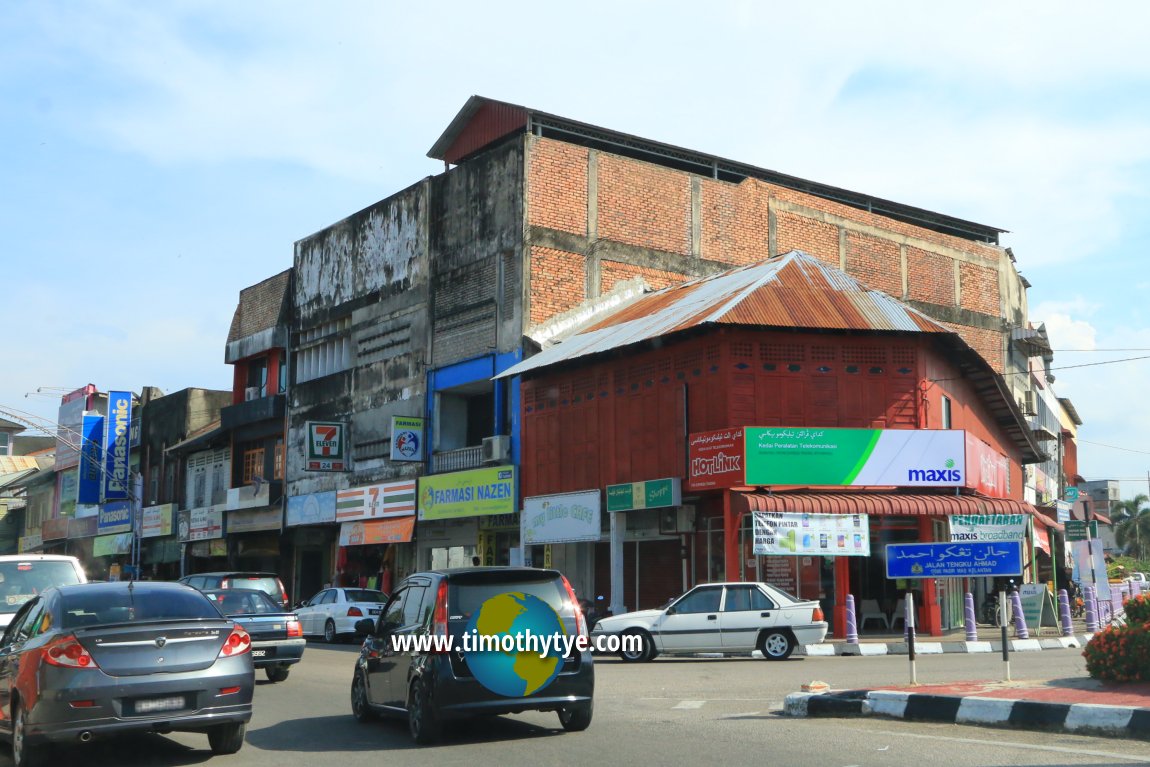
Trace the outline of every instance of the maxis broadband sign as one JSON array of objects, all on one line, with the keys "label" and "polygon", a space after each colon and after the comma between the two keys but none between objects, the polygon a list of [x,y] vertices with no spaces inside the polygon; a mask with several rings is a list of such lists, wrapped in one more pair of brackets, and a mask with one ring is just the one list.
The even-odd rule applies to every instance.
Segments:
[{"label": "maxis broadband sign", "polygon": [[736,429],[691,434],[689,438],[689,467],[688,488],[692,490],[747,486],[795,485],[838,486],[956,487],[969,486],[966,469],[966,433],[961,430],[893,430],[805,427],[747,427]]}]

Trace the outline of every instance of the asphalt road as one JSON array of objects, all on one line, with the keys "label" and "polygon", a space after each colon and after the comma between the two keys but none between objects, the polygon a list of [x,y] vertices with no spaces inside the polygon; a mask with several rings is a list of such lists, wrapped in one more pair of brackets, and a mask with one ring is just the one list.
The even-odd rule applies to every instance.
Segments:
[{"label": "asphalt road", "polygon": [[[644,665],[628,665],[611,658],[598,661],[595,721],[586,733],[564,734],[554,714],[525,714],[456,724],[442,745],[424,748],[413,747],[402,722],[384,721],[361,726],[351,717],[348,696],[355,649],[352,645],[329,647],[312,643],[287,682],[272,685],[259,673],[255,715],[239,755],[212,758],[205,736],[185,734],[123,738],[60,750],[52,763],[96,767],[163,767],[211,762],[214,767],[250,767],[422,765],[572,765],[725,764],[914,767],[1053,765],[1115,765],[1150,763],[1150,742],[879,719],[789,719],[777,714],[784,697],[805,682],[822,679],[836,689],[904,684],[909,680],[906,657],[796,658],[780,663],[749,659],[660,659]],[[918,678],[921,683],[1002,678],[999,655],[947,655],[919,657]],[[1015,680],[1084,676],[1084,662],[1077,650],[1014,654],[1011,673]]]}]

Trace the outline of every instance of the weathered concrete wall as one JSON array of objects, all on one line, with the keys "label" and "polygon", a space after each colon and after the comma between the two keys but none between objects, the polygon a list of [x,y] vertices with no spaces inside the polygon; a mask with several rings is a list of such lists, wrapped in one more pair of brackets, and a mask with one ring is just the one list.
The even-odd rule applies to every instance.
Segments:
[{"label": "weathered concrete wall", "polygon": [[506,352],[518,347],[522,331],[523,143],[515,140],[495,148],[431,180],[429,222],[432,301],[434,318],[433,362],[436,367],[494,351]]},{"label": "weathered concrete wall", "polygon": [[[388,462],[391,415],[422,416],[429,340],[428,306],[427,201],[429,182],[423,181],[295,244],[295,298],[297,311],[291,354],[298,352],[300,334],[337,319],[349,319],[349,328],[340,335],[350,340],[350,365],[346,370],[289,386],[286,493],[299,495],[413,476],[421,465]],[[302,471],[306,455],[306,422],[311,420],[349,422],[351,474]]]}]

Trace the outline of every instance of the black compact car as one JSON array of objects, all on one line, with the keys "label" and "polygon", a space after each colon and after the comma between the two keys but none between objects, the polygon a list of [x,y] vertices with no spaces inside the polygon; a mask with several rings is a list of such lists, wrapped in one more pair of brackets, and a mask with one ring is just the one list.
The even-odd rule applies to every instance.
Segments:
[{"label": "black compact car", "polygon": [[300,661],[306,648],[306,643],[298,616],[294,613],[284,610],[263,591],[244,589],[226,589],[222,590],[210,590],[203,592],[226,617],[233,620],[247,631],[251,638],[251,654],[255,668],[264,670],[268,680],[274,683],[286,681],[290,672],[290,666]]},{"label": "black compact car", "polygon": [[[406,716],[413,741],[421,745],[437,742],[450,719],[472,715],[497,715],[532,711],[555,711],[565,731],[585,730],[591,723],[593,711],[594,673],[592,653],[587,646],[568,646],[576,638],[586,641],[588,631],[572,588],[563,575],[556,570],[513,567],[476,567],[423,572],[409,576],[398,585],[377,621],[365,618],[356,625],[357,632],[367,635],[356,663],[351,690],[351,706],[356,719],[364,723],[382,714]],[[561,654],[545,658],[497,649],[483,650],[506,655],[480,656],[465,643],[465,634],[517,635],[522,639],[532,629],[537,636],[552,629],[568,643]],[[519,691],[505,689],[491,682],[493,674],[522,678]],[[417,641],[427,643],[422,649],[403,644]]]},{"label": "black compact car", "polygon": [[290,610],[291,606],[283,582],[276,573],[264,572],[236,571],[234,572],[218,572],[200,573],[183,577],[179,582],[202,591],[220,589],[251,589],[263,591],[284,610]]},{"label": "black compact car", "polygon": [[201,592],[178,584],[158,582],[113,582],[54,587],[32,598],[16,614],[0,640],[0,738],[10,739],[15,767],[28,767],[39,760],[45,743],[86,743],[97,737],[113,733],[190,731],[207,733],[213,754],[231,754],[240,750],[251,715],[254,679],[248,632],[223,616]]}]

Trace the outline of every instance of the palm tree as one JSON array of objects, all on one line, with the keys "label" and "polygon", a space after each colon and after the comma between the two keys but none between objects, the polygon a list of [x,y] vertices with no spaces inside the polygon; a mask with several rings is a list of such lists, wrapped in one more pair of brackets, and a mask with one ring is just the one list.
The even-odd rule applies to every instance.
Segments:
[{"label": "palm tree", "polygon": [[1126,554],[1137,559],[1146,559],[1150,553],[1150,504],[1150,498],[1143,494],[1138,494],[1132,500],[1116,502],[1113,506],[1116,518],[1121,515],[1115,530],[1116,541]]}]

